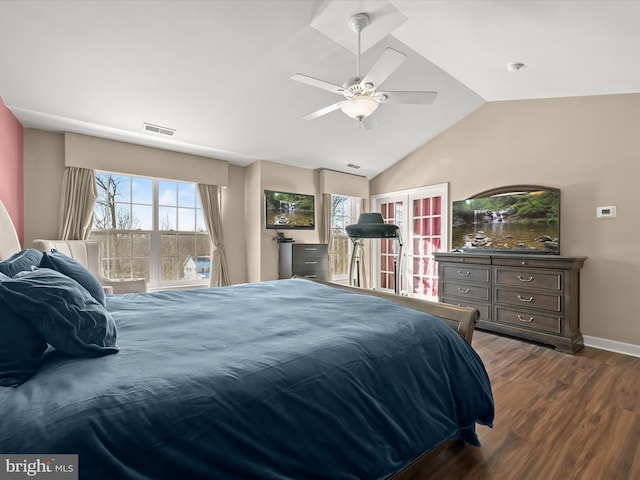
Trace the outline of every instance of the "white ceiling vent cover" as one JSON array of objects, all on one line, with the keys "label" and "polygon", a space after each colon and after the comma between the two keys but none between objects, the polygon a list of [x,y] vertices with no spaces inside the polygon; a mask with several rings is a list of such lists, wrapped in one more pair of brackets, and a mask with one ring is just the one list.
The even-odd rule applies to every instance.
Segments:
[{"label": "white ceiling vent cover", "polygon": [[176,131],[177,130],[148,123],[144,123],[144,131],[163,135],[171,137],[175,135]]}]

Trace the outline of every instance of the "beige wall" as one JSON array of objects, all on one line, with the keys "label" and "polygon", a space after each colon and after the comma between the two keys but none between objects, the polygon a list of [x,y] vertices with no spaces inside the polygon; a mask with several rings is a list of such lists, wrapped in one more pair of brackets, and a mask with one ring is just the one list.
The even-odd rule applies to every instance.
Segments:
[{"label": "beige wall", "polygon": [[228,173],[228,185],[222,189],[222,211],[224,239],[224,244],[229,267],[230,280],[232,284],[246,283],[247,279],[247,265],[244,216],[245,206],[244,186],[245,180],[245,168],[229,164]]},{"label": "beige wall", "polygon": [[261,255],[261,249],[262,232],[260,226],[261,225],[262,195],[260,179],[262,163],[258,161],[248,166],[245,173],[245,210],[244,214],[245,224],[246,249],[247,267],[247,282],[256,282],[260,281],[262,276]]},{"label": "beige wall", "polygon": [[[371,181],[371,195],[448,182],[450,201],[462,199],[484,190],[505,185],[536,184],[561,188],[561,254],[589,257],[581,273],[581,331],[586,335],[640,346],[640,338],[635,299],[640,292],[640,258],[634,246],[640,237],[640,204],[637,191],[640,175],[640,94],[617,95],[488,103]],[[613,219],[596,219],[596,206],[617,206],[617,217]]]},{"label": "beige wall", "polygon": [[31,248],[33,240],[37,238],[54,239],[58,238],[60,193],[64,169],[64,135],[32,129],[24,129],[24,174],[25,248]]},{"label": "beige wall", "polygon": [[[305,194],[314,194],[316,209],[316,230],[289,231],[286,235],[301,243],[319,243],[319,226],[321,207],[321,195],[319,195],[318,176],[317,171],[265,161],[258,161],[252,167],[257,174],[251,189],[247,188],[247,194],[251,199],[251,205],[254,211],[249,212],[252,218],[248,218],[247,233],[255,240],[250,247],[258,254],[256,268],[259,264],[259,275],[251,276],[252,281],[261,281],[278,279],[278,248],[275,240],[276,234],[274,230],[268,230],[264,227],[263,192],[266,189]],[[259,212],[256,218],[256,211]]]},{"label": "beige wall", "polygon": [[[228,186],[228,162],[205,157],[156,148],[73,133],[65,133],[65,166],[92,169],[132,175],[151,176],[186,182]],[[148,173],[151,167],[154,174]]]}]

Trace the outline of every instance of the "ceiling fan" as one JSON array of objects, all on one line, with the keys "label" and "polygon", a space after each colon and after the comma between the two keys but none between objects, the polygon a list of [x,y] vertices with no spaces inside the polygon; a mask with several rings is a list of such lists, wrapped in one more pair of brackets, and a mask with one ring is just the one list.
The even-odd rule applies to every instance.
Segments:
[{"label": "ceiling fan", "polygon": [[377,125],[377,120],[373,114],[380,104],[385,103],[408,104],[432,104],[438,92],[418,91],[377,91],[383,82],[405,61],[406,55],[392,48],[386,48],[382,55],[363,78],[360,73],[361,33],[370,23],[370,17],[365,13],[358,13],[349,18],[348,27],[357,34],[356,76],[348,79],[341,87],[337,85],[302,74],[296,74],[291,77],[293,80],[342,95],[345,99],[307,114],[302,119],[311,120],[340,109],[348,116],[355,119],[365,128],[371,128]]}]

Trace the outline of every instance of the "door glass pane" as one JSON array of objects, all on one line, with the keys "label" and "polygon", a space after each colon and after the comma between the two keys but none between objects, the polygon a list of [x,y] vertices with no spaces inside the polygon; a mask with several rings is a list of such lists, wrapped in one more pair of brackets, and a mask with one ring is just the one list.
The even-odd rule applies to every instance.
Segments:
[{"label": "door glass pane", "polygon": [[[397,239],[380,239],[380,288],[393,290],[395,287],[394,278],[395,280],[395,271],[397,267],[396,258],[399,246]],[[397,225],[402,230],[403,209],[404,207],[403,202],[391,202],[381,205],[381,211],[384,223],[389,223]],[[403,287],[400,284],[400,289]]]},{"label": "door glass pane", "polygon": [[414,214],[413,223],[414,229],[411,233],[412,239],[411,245],[413,249],[412,276],[411,282],[414,294],[421,296],[433,297],[437,296],[437,270],[436,263],[433,257],[433,252],[440,250],[441,240],[441,196],[413,199],[414,206],[413,210]]},{"label": "door glass pane", "polygon": [[438,196],[434,197],[432,197],[432,214],[435,215],[441,215],[442,213],[441,207],[442,203],[442,197]]}]

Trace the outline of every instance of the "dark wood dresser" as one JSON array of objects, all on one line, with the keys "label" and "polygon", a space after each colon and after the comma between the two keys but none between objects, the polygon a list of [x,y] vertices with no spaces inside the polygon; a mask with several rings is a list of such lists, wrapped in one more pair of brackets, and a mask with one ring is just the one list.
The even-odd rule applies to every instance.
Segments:
[{"label": "dark wood dresser", "polygon": [[445,303],[478,308],[480,315],[477,328],[510,335],[555,346],[560,351],[574,353],[583,347],[583,338],[579,328],[579,272],[587,257],[574,257],[547,255],[466,253],[435,253],[434,257],[439,263],[439,300]]},{"label": "dark wood dresser", "polygon": [[328,245],[324,244],[294,243],[279,243],[279,260],[278,267],[280,279],[290,278],[295,275],[329,281],[330,280],[329,268]]}]

